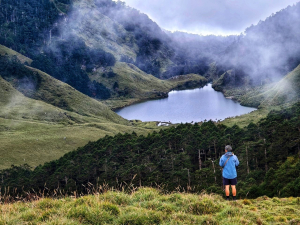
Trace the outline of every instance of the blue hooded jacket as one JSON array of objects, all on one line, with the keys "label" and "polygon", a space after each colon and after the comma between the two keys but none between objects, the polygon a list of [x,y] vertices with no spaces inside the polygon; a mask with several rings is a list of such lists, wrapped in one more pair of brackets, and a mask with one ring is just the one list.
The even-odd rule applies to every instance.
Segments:
[{"label": "blue hooded jacket", "polygon": [[[222,174],[224,178],[229,179],[233,179],[237,177],[236,166],[240,165],[239,164],[238,158],[231,152],[227,152],[221,157],[219,165],[223,168],[223,172]],[[227,162],[228,156],[229,157],[231,158],[229,159]],[[224,165],[227,160],[226,164],[224,168]]]}]

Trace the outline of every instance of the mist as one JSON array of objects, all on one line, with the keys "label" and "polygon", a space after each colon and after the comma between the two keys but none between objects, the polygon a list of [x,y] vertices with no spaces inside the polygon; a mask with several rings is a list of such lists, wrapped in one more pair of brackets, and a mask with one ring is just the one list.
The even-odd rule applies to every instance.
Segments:
[{"label": "mist", "polygon": [[299,44],[300,38],[300,33],[298,28],[298,22],[300,18],[300,3],[299,3],[293,7],[289,7],[273,14],[264,21],[261,21],[257,26],[251,26],[245,30],[245,33],[237,38],[234,44],[227,48],[227,52],[222,56],[220,61],[224,64],[241,69],[248,75],[250,75],[254,83],[268,83],[273,81],[277,81],[295,68],[300,64],[300,48]]},{"label": "mist", "polygon": [[195,33],[205,35],[237,35],[244,31],[244,28],[252,24],[257,24],[259,20],[263,20],[271,14],[296,3],[299,0],[287,0],[283,1],[279,0],[259,0],[249,1],[227,0],[213,0],[215,1],[205,0],[200,1],[194,0],[188,0],[184,1],[174,0],[167,0],[153,1],[145,0],[141,1],[137,0],[123,0],[127,4],[147,14],[163,28],[172,31],[182,31],[190,33]]}]

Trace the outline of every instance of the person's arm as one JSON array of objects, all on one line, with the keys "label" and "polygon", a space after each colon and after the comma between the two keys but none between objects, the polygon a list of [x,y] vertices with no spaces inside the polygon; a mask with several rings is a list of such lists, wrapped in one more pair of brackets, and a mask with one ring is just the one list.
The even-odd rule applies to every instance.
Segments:
[{"label": "person's arm", "polygon": [[223,155],[220,159],[220,160],[219,164],[222,168],[224,164]]},{"label": "person's arm", "polygon": [[235,155],[235,166],[238,166],[239,165],[239,161],[237,157]]}]

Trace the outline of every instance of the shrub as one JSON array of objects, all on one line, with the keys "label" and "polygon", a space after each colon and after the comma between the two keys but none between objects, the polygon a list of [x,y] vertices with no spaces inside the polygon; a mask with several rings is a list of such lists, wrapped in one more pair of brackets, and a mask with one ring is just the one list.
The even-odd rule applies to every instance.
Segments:
[{"label": "shrub", "polygon": [[221,206],[210,199],[204,199],[198,202],[193,203],[190,205],[190,209],[191,213],[196,215],[209,214],[215,213],[220,211],[221,210]]},{"label": "shrub", "polygon": [[242,201],[244,205],[251,205],[252,203],[250,200],[246,199],[245,199]]}]

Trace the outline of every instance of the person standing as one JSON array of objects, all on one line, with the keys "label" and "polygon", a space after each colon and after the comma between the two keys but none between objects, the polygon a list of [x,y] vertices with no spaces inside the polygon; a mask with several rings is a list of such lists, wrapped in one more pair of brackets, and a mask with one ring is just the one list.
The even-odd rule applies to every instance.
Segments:
[{"label": "person standing", "polygon": [[230,191],[229,188],[230,184],[232,190],[233,200],[236,200],[236,193],[237,177],[237,173],[236,168],[239,164],[239,161],[237,157],[232,152],[232,147],[229,145],[228,144],[225,148],[225,153],[220,159],[219,165],[223,168],[222,174],[223,178],[223,184],[225,187],[226,200],[229,200]]}]

